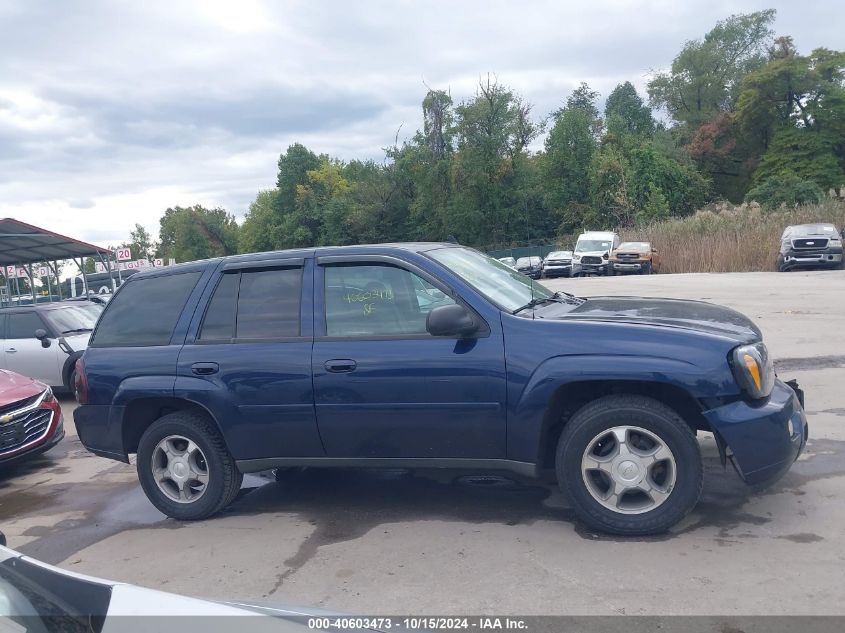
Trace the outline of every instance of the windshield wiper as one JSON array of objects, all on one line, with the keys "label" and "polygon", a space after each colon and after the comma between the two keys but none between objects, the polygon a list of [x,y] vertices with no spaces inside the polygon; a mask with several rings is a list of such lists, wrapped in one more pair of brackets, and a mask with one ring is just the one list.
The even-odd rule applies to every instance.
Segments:
[{"label": "windshield wiper", "polygon": [[93,331],[93,328],[75,328],[77,329],[72,329],[63,331],[62,334],[67,334],[78,333],[89,332]]},{"label": "windshield wiper", "polygon": [[513,311],[512,314],[516,314],[524,310],[533,308],[548,302],[561,303],[566,302],[561,298],[559,298],[554,295],[548,297],[538,298],[533,299],[523,306]]}]

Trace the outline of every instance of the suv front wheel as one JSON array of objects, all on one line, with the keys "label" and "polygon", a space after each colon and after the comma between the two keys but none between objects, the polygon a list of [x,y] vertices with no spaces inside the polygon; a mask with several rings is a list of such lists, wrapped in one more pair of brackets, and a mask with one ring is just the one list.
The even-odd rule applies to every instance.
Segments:
[{"label": "suv front wheel", "polygon": [[558,442],[556,457],[556,469],[559,485],[569,497],[577,516],[589,526],[600,531],[623,535],[643,535],[664,532],[681,520],[697,503],[702,488],[703,472],[700,451],[693,431],[676,412],[662,403],[647,397],[631,395],[615,395],[601,398],[583,407],[566,424]]},{"label": "suv front wheel", "polygon": [[142,488],[153,505],[169,517],[179,520],[197,520],[206,518],[225,508],[238,494],[243,477],[229,453],[221,436],[208,420],[191,412],[176,412],[161,416],[142,434],[137,451],[137,471]]}]

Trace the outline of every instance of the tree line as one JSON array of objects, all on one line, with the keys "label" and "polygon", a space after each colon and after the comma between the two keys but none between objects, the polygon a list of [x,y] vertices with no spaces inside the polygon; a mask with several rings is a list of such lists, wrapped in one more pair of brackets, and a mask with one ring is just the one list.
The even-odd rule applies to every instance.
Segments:
[{"label": "tree line", "polygon": [[690,214],[711,200],[756,200],[768,208],[819,201],[830,189],[845,186],[845,53],[820,47],[801,55],[789,36],[773,37],[774,9],[731,16],[717,24],[701,38],[685,43],[668,70],[653,74],[642,97],[629,81],[613,88],[600,111],[601,96],[584,82],[569,95],[558,110],[540,117],[523,97],[491,75],[482,78],[473,96],[456,104],[448,90],[429,89],[422,102],[422,125],[409,140],[386,147],[383,160],[341,160],[295,143],[279,156],[276,187],[258,193],[240,225],[224,208],[170,207],[161,219],[159,242],[154,246],[143,228],[137,225],[129,244],[139,252],[188,260],[234,253],[319,245],[450,239],[484,249],[553,240],[585,229],[628,228]]}]

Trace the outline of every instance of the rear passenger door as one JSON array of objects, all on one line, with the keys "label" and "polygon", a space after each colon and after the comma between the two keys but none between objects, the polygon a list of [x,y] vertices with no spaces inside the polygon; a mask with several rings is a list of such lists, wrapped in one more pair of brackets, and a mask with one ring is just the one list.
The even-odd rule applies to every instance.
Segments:
[{"label": "rear passenger door", "polygon": [[318,456],[324,453],[315,422],[311,369],[312,319],[312,276],[310,259],[289,258],[255,262],[231,262],[224,264],[210,284],[201,302],[178,362],[176,395],[199,402],[214,414],[223,432],[230,452],[238,460],[293,456]]}]

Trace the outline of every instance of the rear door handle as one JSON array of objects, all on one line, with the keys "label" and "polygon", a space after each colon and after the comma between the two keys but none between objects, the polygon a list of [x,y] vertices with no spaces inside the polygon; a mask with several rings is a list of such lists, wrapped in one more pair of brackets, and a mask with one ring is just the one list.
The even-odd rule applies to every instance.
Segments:
[{"label": "rear door handle", "polygon": [[325,362],[324,366],[327,371],[331,373],[337,373],[350,372],[355,370],[357,366],[356,361],[349,359],[332,359]]},{"label": "rear door handle", "polygon": [[212,362],[198,362],[191,365],[192,372],[196,375],[211,375],[217,373],[219,369],[218,363]]}]

